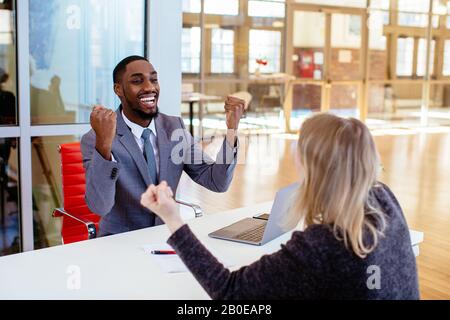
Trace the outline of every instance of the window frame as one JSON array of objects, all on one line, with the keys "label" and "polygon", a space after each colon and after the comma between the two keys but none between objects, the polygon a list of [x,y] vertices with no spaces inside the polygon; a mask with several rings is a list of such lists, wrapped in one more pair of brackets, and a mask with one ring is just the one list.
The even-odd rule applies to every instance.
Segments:
[{"label": "window frame", "polygon": [[283,68],[283,62],[284,58],[283,55],[284,51],[283,44],[283,34],[282,30],[279,30],[271,28],[257,27],[252,27],[254,28],[249,28],[248,41],[249,50],[248,53],[248,60],[247,58],[248,66],[248,70],[247,70],[249,74],[254,74],[254,70],[253,73],[250,68],[251,66],[250,62],[252,57],[251,55],[250,48],[251,47],[250,40],[250,34],[252,30],[261,31],[263,31],[276,32],[280,34],[279,56],[278,66],[279,65],[278,71],[262,72],[260,73],[267,74],[278,73],[282,72]]},{"label": "window frame", "polygon": [[[235,50],[236,38],[236,34],[235,30],[228,28],[224,28],[220,26],[216,28],[211,29],[211,35],[209,38],[210,43],[210,47],[211,53],[210,51],[209,68],[209,74],[213,76],[224,75],[231,75],[236,73],[236,57]],[[233,37],[232,35],[233,40],[231,45],[233,54],[232,59],[232,69],[234,69],[230,72],[214,72],[213,69],[213,60],[214,62],[213,53],[213,31],[215,30],[227,30],[233,32]],[[223,43],[219,45],[223,46]],[[227,59],[221,59],[223,61]],[[228,45],[230,44],[225,44]]]}]

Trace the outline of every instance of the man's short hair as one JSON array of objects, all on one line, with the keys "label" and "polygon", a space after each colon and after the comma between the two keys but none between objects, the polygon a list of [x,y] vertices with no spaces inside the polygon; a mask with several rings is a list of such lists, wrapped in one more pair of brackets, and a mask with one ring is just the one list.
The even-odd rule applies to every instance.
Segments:
[{"label": "man's short hair", "polygon": [[132,55],[127,57],[120,61],[114,69],[113,72],[113,79],[114,83],[119,83],[119,80],[120,82],[122,76],[126,69],[126,66],[133,61],[144,60],[148,62],[148,60],[144,57],[136,55]]}]

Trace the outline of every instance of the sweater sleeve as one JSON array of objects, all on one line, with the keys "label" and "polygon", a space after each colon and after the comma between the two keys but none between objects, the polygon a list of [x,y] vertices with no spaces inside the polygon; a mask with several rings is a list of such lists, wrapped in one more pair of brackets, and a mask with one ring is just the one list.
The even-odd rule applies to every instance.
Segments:
[{"label": "sweater sleeve", "polygon": [[188,268],[207,293],[214,299],[311,299],[319,296],[320,286],[320,277],[319,272],[321,264],[314,250],[307,241],[302,241],[303,233],[295,232],[292,238],[286,245],[282,245],[280,250],[270,255],[265,255],[259,260],[247,266],[241,267],[238,271],[231,272],[220,263],[201,243],[186,224],[179,229],[168,239],[168,243],[172,246]]}]

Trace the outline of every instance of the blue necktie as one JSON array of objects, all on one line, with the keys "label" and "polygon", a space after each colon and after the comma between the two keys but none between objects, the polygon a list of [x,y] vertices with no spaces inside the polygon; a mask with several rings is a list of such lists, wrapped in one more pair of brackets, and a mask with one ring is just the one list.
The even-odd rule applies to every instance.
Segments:
[{"label": "blue necktie", "polygon": [[151,134],[151,130],[147,128],[143,132],[141,137],[144,139],[144,152],[146,156],[148,171],[152,181],[152,183],[156,185],[158,183],[157,179],[156,162],[152,145],[150,139]]}]

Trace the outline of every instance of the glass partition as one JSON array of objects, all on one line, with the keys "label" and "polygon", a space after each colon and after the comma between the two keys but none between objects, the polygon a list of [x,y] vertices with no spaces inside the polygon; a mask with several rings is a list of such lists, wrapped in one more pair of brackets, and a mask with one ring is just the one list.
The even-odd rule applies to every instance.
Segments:
[{"label": "glass partition", "polygon": [[19,192],[19,162],[18,158],[19,138],[0,138],[0,256],[20,252],[20,215]]},{"label": "glass partition", "polygon": [[1,1],[0,4],[0,126],[15,125],[18,123],[17,110],[17,98],[16,75],[16,46],[15,23],[15,14],[14,7],[15,1]]},{"label": "glass partition", "polygon": [[224,120],[225,112],[223,106],[226,96],[234,93],[249,98],[249,106],[244,117],[241,121],[240,129],[268,129],[267,123],[273,123],[275,118],[278,130],[278,121],[282,107],[285,87],[284,76],[284,57],[285,15],[286,5],[284,0],[225,1],[203,0],[203,13],[202,9],[202,0],[183,0],[182,76],[183,80],[182,114],[185,124],[190,126],[192,116],[192,131],[196,136],[214,134],[226,128]]},{"label": "glass partition", "polygon": [[112,89],[112,70],[121,59],[129,55],[143,55],[145,34],[145,0],[103,0],[99,1],[77,0],[29,0],[29,20],[30,76],[31,124],[88,123],[92,105],[101,104],[115,110],[119,103]]},{"label": "glass partition", "polygon": [[[89,123],[90,113],[94,104],[100,104],[114,110],[118,107],[120,102],[113,90],[112,72],[117,63],[127,56],[134,55],[145,56],[146,42],[146,16],[147,2],[143,0],[101,0],[97,1],[83,0],[31,0],[29,4],[29,13],[30,107],[31,125],[48,125]],[[61,218],[52,218],[52,209],[63,206],[61,185],[60,159],[58,149],[59,144],[81,140],[81,134],[59,136],[31,136],[31,167],[33,211],[34,249],[61,244]],[[56,131],[62,132],[60,126],[54,126]]]},{"label": "glass partition", "polygon": [[[0,135],[0,256],[21,252],[19,185],[20,184],[19,173],[19,149],[20,139],[17,137],[9,137],[6,135]],[[16,41],[16,27],[15,18],[16,16],[15,1],[0,1],[0,131],[10,129],[18,124],[17,100],[17,77],[16,52],[17,48]]]},{"label": "glass partition", "polygon": [[59,150],[58,148],[60,144],[81,141],[81,136],[76,135],[74,136],[67,136],[35,137],[31,138],[32,172],[33,216],[34,242],[35,249],[43,248],[61,244],[61,234],[62,218],[58,218],[52,217],[52,213],[55,208],[63,208],[63,202],[61,164]]}]

